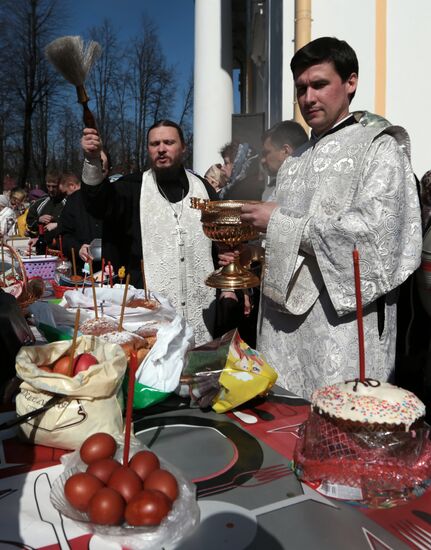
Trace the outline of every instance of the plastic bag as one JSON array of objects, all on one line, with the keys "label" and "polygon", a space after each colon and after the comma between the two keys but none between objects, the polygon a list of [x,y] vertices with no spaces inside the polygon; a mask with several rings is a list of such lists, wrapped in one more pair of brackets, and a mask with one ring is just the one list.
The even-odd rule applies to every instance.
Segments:
[{"label": "plastic bag", "polygon": [[185,321],[183,317],[177,315],[168,323],[161,323],[158,329],[156,342],[137,370],[133,404],[134,408],[144,408],[161,401],[168,397],[178,386],[182,370],[184,366],[186,353],[193,343],[193,332],[191,328]]},{"label": "plastic bag", "polygon": [[187,363],[182,373],[181,380],[182,385],[178,391],[181,396],[190,396],[192,405],[197,405],[203,408],[209,406],[219,413],[226,412],[259,395],[265,395],[274,384],[277,378],[277,374],[266,362],[260,353],[252,349],[241,339],[237,330],[232,330],[220,338],[196,348],[190,351],[187,356]]},{"label": "plastic bag", "polygon": [[369,507],[389,507],[418,496],[423,493],[430,483],[431,473],[431,443],[428,438],[430,427],[423,423],[417,428],[406,431],[401,428],[397,431],[385,430],[360,429],[352,430],[343,429],[334,421],[312,411],[309,418],[302,428],[302,436],[298,441],[295,451],[294,460],[297,475],[303,481],[310,483],[321,492],[330,496],[353,501]]},{"label": "plastic bag", "polygon": [[[146,324],[157,325],[157,338],[155,343],[137,369],[133,405],[135,409],[142,409],[157,403],[167,398],[175,389],[178,385],[184,364],[186,352],[194,343],[192,328],[185,322],[184,318],[178,315],[167,299],[158,293],[151,292],[149,296],[160,304],[157,309],[152,310],[141,307],[133,308],[126,306],[123,325],[125,329],[133,332]],[[104,308],[104,314],[118,320],[124,295],[124,287],[116,286],[112,289],[107,287],[96,288],[97,303],[105,302]],[[66,292],[64,296],[64,304],[84,307],[93,307],[92,289],[86,289],[84,293],[72,291]],[[129,286],[127,299],[144,299],[145,291]],[[125,380],[125,389],[127,384]]]},{"label": "plastic bag", "polygon": [[123,425],[121,403],[118,395],[127,365],[126,357],[121,347],[116,344],[108,344],[95,337],[89,336],[78,337],[75,355],[89,351],[100,362],[72,377],[45,371],[37,367],[43,364],[52,364],[69,350],[71,343],[66,341],[31,347],[23,347],[18,354],[16,360],[17,376],[23,380],[16,398],[16,410],[18,415],[22,415],[42,406],[51,398],[53,393],[64,395],[65,399],[61,401],[41,415],[20,426],[21,434],[32,443],[65,449],[77,449],[86,438],[93,433],[104,431],[114,435],[122,433]]},{"label": "plastic bag", "polygon": [[[156,527],[104,526],[90,523],[87,514],[79,511],[70,506],[64,495],[64,485],[67,479],[75,473],[86,470],[87,466],[81,461],[78,450],[76,452],[62,457],[61,460],[65,466],[65,472],[55,480],[51,492],[51,502],[61,513],[82,525],[83,521],[87,529],[108,541],[117,542],[122,546],[134,550],[143,550],[163,547],[178,542],[192,531],[199,523],[200,513],[195,494],[196,490],[195,485],[191,482],[176,468],[159,457],[160,467],[169,471],[176,477],[179,489],[179,495],[175,501],[171,510],[166,518]],[[139,440],[131,440],[130,457],[140,450],[149,450]],[[123,451],[122,438],[116,438],[119,445],[115,458],[122,462]]]}]

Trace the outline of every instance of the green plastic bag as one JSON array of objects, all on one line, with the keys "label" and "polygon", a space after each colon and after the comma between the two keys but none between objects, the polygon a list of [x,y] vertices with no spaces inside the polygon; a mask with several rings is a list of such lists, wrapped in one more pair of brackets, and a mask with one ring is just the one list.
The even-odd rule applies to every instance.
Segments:
[{"label": "green plastic bag", "polygon": [[[160,402],[168,398],[172,392],[167,392],[155,389],[140,383],[136,381],[134,388],[133,409],[140,409],[147,408]],[[128,384],[128,375],[127,373],[123,381],[123,392],[125,396],[124,400],[125,404],[127,402]]]}]

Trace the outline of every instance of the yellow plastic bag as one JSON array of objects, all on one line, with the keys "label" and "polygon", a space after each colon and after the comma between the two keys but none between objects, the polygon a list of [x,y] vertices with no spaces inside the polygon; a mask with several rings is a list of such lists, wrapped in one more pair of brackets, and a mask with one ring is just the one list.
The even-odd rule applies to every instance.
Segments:
[{"label": "yellow plastic bag", "polygon": [[182,385],[179,390],[180,395],[190,397],[192,403],[201,407],[211,406],[218,413],[226,412],[257,396],[266,394],[274,384],[277,378],[276,372],[270,367],[261,354],[248,346],[240,337],[238,331],[234,330],[213,341],[192,350],[188,353],[186,366],[183,370],[181,381]]},{"label": "yellow plastic bag", "polygon": [[266,394],[274,384],[277,378],[277,374],[266,362],[262,355],[248,346],[240,337],[236,330],[230,345],[226,364],[221,374],[219,379],[221,390],[213,402],[212,408],[219,413],[225,412],[238,406],[259,395]]},{"label": "yellow plastic bag", "polygon": [[123,434],[123,420],[121,406],[118,395],[127,365],[127,359],[120,345],[107,343],[94,336],[83,336],[78,338],[75,356],[80,353],[89,352],[97,358],[98,364],[72,377],[44,371],[37,367],[43,364],[52,364],[70,348],[71,341],[62,341],[40,346],[22,347],[16,358],[16,366],[17,376],[23,380],[16,401],[17,414],[22,415],[42,406],[55,394],[67,396],[48,411],[20,426],[23,437],[34,443],[64,449],[77,449],[88,436],[97,432],[107,432],[114,436]]}]

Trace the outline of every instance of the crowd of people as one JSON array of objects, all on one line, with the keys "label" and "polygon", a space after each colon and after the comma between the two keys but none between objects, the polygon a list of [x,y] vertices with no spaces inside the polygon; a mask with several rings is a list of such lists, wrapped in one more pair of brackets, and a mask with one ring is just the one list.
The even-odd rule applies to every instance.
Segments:
[{"label": "crowd of people", "polygon": [[[223,162],[215,162],[202,178],[184,167],[185,143],[181,127],[169,120],[156,121],[147,133],[148,170],[110,182],[101,138],[96,129],[84,128],[81,144],[84,157],[82,176],[49,174],[46,183],[47,194],[33,201],[26,212],[26,234],[35,240],[42,225],[48,247],[62,235],[65,255],[75,248],[83,262],[91,258],[88,246],[91,238],[102,238],[102,256],[110,259],[115,270],[124,265],[132,284],[141,289],[143,284],[141,262],[144,257],[147,287],[166,296],[193,328],[197,346],[236,326],[250,344],[260,350],[279,376],[278,384],[307,399],[318,386],[358,377],[358,337],[352,253],[356,249],[360,259],[367,377],[391,381],[395,378],[398,293],[412,279],[420,264],[424,230],[429,226],[431,207],[430,172],[423,177],[420,194],[410,161],[409,140],[407,131],[374,114],[349,109],[358,87],[359,64],[352,46],[335,38],[324,37],[316,39],[296,52],[290,63],[301,114],[312,131],[309,138],[301,125],[291,120],[281,121],[263,134],[261,151],[256,151],[247,143],[229,142],[219,152]],[[204,285],[205,278],[214,268],[231,262],[236,254],[247,256],[246,246],[230,254],[220,250],[203,234],[199,211],[191,208],[190,197],[214,200],[251,200],[260,202],[243,205],[241,219],[261,232],[264,261],[261,286],[247,291],[217,290]],[[16,230],[16,219],[24,214],[17,189],[10,197],[0,196],[0,230],[4,236]],[[420,195],[424,206],[421,219]]]}]

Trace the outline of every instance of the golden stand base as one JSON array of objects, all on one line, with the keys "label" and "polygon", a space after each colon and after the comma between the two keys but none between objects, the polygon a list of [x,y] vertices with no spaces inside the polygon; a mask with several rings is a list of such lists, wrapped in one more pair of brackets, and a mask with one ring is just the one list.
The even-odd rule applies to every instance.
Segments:
[{"label": "golden stand base", "polygon": [[260,282],[259,278],[251,272],[244,268],[240,265],[238,259],[233,262],[215,271],[205,280],[205,284],[210,287],[214,288],[229,289],[233,290],[238,289],[245,289],[259,286]]},{"label": "golden stand base", "polygon": [[[242,242],[257,239],[259,232],[251,224],[241,221],[241,207],[246,204],[260,204],[262,201],[241,201],[237,200],[213,201],[191,197],[191,207],[201,210],[201,220],[204,232],[207,237],[216,242],[223,243],[233,250]],[[209,287],[234,290],[251,288],[259,286],[260,280],[256,275],[241,266],[237,257],[234,262],[215,271],[205,280],[205,284]]]}]

